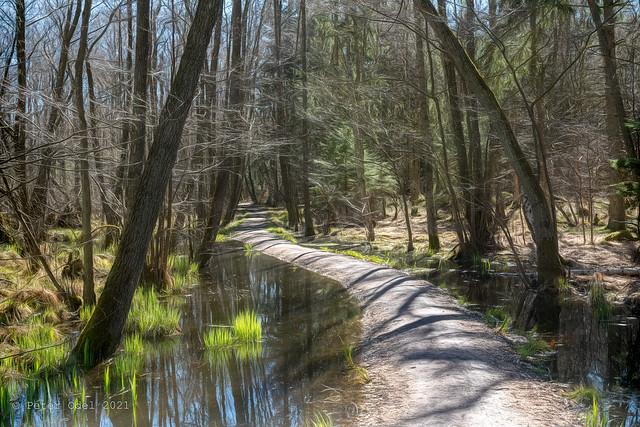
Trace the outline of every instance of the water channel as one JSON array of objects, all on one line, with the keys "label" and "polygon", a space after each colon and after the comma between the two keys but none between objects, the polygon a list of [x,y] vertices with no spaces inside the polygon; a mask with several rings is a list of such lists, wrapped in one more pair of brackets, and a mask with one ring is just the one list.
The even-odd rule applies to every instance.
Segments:
[{"label": "water channel", "polygon": [[[359,308],[340,284],[259,253],[246,252],[244,246],[236,242],[226,242],[218,246],[212,267],[201,273],[201,282],[183,297],[182,332],[178,337],[146,346],[139,374],[134,378],[115,375],[116,366],[111,366],[109,391],[105,391],[105,366],[99,366],[79,379],[72,375],[61,381],[41,382],[23,387],[19,399],[14,401],[13,425],[93,425],[97,426],[150,425],[158,426],[173,425],[259,425],[290,426],[303,425],[321,414],[329,414],[335,425],[349,424],[361,402],[360,386],[347,372],[344,348],[360,340]],[[254,309],[262,321],[262,342],[258,346],[222,351],[206,351],[200,336],[209,326],[229,324],[230,319],[242,309]]]}]

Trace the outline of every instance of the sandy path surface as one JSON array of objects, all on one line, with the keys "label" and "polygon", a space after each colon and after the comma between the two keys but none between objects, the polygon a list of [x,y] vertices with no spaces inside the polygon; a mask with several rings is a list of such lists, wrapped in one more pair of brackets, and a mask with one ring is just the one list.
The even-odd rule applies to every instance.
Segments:
[{"label": "sandy path surface", "polygon": [[473,313],[460,306],[451,296],[428,282],[405,275],[401,272],[347,256],[305,248],[275,237],[265,229],[266,212],[255,208],[244,208],[251,213],[232,237],[251,244],[254,249],[341,282],[362,305],[363,339],[360,358],[372,381],[364,386],[365,404],[355,420],[357,425],[450,426],[474,426],[478,425],[521,426],[582,425],[579,416],[581,410],[561,394],[561,386],[539,380],[529,371],[503,337],[495,333]]}]

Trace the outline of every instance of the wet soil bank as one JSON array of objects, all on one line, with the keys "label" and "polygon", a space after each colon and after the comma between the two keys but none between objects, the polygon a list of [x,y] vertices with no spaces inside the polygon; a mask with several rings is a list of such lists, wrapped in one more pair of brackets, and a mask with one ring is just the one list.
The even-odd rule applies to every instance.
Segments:
[{"label": "wet soil bank", "polygon": [[373,381],[364,387],[365,402],[355,420],[358,425],[401,425],[414,426],[437,425],[499,425],[524,426],[581,425],[580,414],[585,411],[560,394],[565,390],[562,386],[542,381],[532,374],[503,337],[497,334],[481,321],[478,315],[462,307],[448,294],[430,283],[378,265],[346,256],[302,247],[276,237],[266,230],[267,212],[256,208],[245,208],[250,214],[232,236],[250,245],[254,249],[341,282],[359,302],[362,308],[363,340],[358,357]]}]

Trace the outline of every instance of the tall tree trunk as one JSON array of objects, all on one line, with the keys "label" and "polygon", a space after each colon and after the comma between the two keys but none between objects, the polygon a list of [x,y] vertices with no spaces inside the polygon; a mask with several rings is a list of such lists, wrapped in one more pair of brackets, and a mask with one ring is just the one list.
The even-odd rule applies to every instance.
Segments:
[{"label": "tall tree trunk", "polygon": [[75,67],[74,97],[79,123],[80,147],[80,166],[82,197],[82,233],[81,237],[83,252],[83,296],[84,304],[90,306],[95,304],[96,298],[94,288],[93,265],[93,245],[91,219],[92,213],[91,184],[89,168],[89,146],[87,124],[84,103],[84,70],[84,66],[87,49],[87,41],[92,0],[84,0],[80,37]]},{"label": "tall tree trunk", "polygon": [[[274,52],[276,64],[276,124],[278,131],[278,137],[284,137],[285,119],[285,108],[284,101],[282,61],[281,56],[282,30],[282,0],[273,0],[274,20]],[[288,215],[288,226],[291,228],[297,227],[298,221],[298,211],[295,203],[294,188],[289,161],[290,161],[291,148],[288,143],[283,143],[280,147],[278,158],[280,166],[281,179],[283,190],[283,196]]]},{"label": "tall tree trunk", "polygon": [[150,38],[149,32],[150,28],[150,0],[137,0],[136,33],[134,78],[134,89],[132,106],[133,110],[133,125],[131,131],[130,153],[129,160],[127,195],[127,201],[130,205],[135,195],[139,178],[142,172],[146,145],[146,126],[148,75]]},{"label": "tall tree trunk", "polygon": [[[224,164],[218,173],[216,179],[214,192],[206,225],[204,229],[204,234],[200,245],[196,253],[196,258],[199,265],[204,266],[210,261],[212,254],[211,247],[215,241],[218,233],[223,213],[224,204],[229,186],[230,174],[230,164]],[[224,160],[227,162],[231,162],[231,158]]]},{"label": "tall tree trunk", "polygon": [[[418,116],[420,126],[421,136],[424,141],[424,149],[419,150],[425,154],[423,171],[424,177],[424,187],[428,235],[429,243],[429,249],[435,251],[440,250],[440,244],[437,226],[437,219],[434,198],[434,183],[433,178],[434,174],[433,157],[434,149],[430,134],[431,130],[429,114],[429,109],[427,80],[425,62],[424,43],[421,35],[416,34],[416,66],[418,82],[418,86],[421,92],[418,96],[417,106],[419,111]],[[425,23],[420,14],[416,12],[416,27],[423,27]]]},{"label": "tall tree trunk", "polygon": [[552,285],[557,286],[559,278],[564,277],[564,269],[562,265],[558,247],[558,238],[556,225],[548,205],[545,194],[537,179],[518,142],[504,111],[500,106],[494,94],[480,74],[455,35],[438,13],[436,9],[429,0],[419,0],[422,12],[437,36],[445,52],[447,52],[471,92],[475,94],[479,102],[494,125],[506,156],[519,177],[520,183],[529,203],[532,222],[530,226],[532,236],[536,244],[538,279],[538,283],[542,286]]},{"label": "tall tree trunk", "polygon": [[[489,228],[490,211],[489,200],[487,195],[482,155],[481,140],[478,115],[478,103],[475,95],[467,93],[467,105],[466,114],[469,143],[469,154],[470,180],[471,188],[469,192],[471,198],[469,202],[470,207],[469,220],[470,225],[469,240],[470,253],[466,254],[467,258],[486,253],[492,243],[493,237]],[[476,46],[474,26],[475,12],[474,0],[466,0],[466,8],[464,27],[464,38],[467,52],[471,60],[475,62]]]},{"label": "tall tree trunk", "polygon": [[[217,96],[218,89],[217,78],[219,66],[219,55],[221,43],[222,23],[222,13],[218,12],[215,26],[213,46],[209,70],[210,76],[205,85],[207,108],[206,117],[209,121],[211,139],[215,138],[217,123]],[[214,183],[210,184],[213,189],[208,189],[207,182],[208,176],[212,182],[216,178],[213,174],[207,173],[201,173],[197,184],[198,203],[197,211],[198,217],[198,228],[201,232],[207,225],[208,219],[206,212],[206,208],[205,201],[209,199],[211,193],[215,192]],[[207,151],[207,156],[212,162],[214,156],[213,149],[209,148]],[[212,210],[214,205],[212,201]],[[214,235],[217,235],[217,229]],[[218,216],[218,224],[220,219]]]},{"label": "tall tree trunk", "polygon": [[307,44],[306,0],[301,0],[300,7],[302,55],[302,106],[303,110],[302,125],[302,134],[303,142],[302,151],[303,155],[302,172],[302,187],[304,208],[305,236],[311,236],[315,235],[312,212],[311,211],[311,201],[309,183],[310,144],[309,137],[308,104],[307,48]]},{"label": "tall tree trunk", "polygon": [[24,209],[28,209],[27,188],[26,142],[27,105],[26,100],[27,67],[26,50],[26,19],[25,0],[15,0],[15,7],[16,14],[15,35],[16,50],[18,95],[15,118],[15,128],[14,133],[16,136],[15,140],[14,153],[17,161],[16,172],[17,180],[20,186],[18,191],[20,202]]},{"label": "tall tree trunk", "polygon": [[[241,0],[233,0],[232,15],[231,20],[232,26],[231,33],[232,31],[231,43],[232,47],[231,56],[231,71],[229,77],[229,102],[230,106],[229,121],[231,127],[232,139],[237,145],[233,151],[238,152],[243,128],[243,103],[244,97],[242,89],[244,55],[242,37],[244,31],[243,22],[243,9]],[[232,157],[232,174],[229,179],[228,202],[225,213],[223,216],[222,223],[226,223],[230,222],[235,214],[236,208],[239,201],[242,187],[242,173],[244,166],[244,161],[241,154],[234,154]]]},{"label": "tall tree trunk", "polygon": [[[445,130],[439,99],[436,95],[435,82],[434,63],[429,36],[428,23],[424,31],[427,38],[427,54],[429,61],[430,98],[433,99],[436,112],[436,117],[442,149],[443,168],[444,172],[449,171],[448,149],[447,148]],[[458,242],[466,242],[466,235],[463,226],[463,222],[458,203],[458,199],[453,186],[450,173],[443,173],[444,177],[443,181],[446,189],[450,195],[454,228]],[[436,171],[434,167],[434,176]]]},{"label": "tall tree trunk", "polygon": [[[129,154],[128,145],[130,141],[132,126],[129,114],[132,103],[132,85],[134,38],[133,29],[133,21],[132,0],[129,0],[127,4],[127,44],[125,64],[127,69],[121,76],[124,88],[124,99],[123,108],[126,116],[122,123],[120,162],[116,171],[116,179],[114,191],[115,198],[120,201],[125,210],[129,207],[125,203],[128,173]],[[119,45],[122,46],[122,36],[119,26]],[[119,61],[122,60],[120,51]]]},{"label": "tall tree trunk", "polygon": [[[603,0],[604,22],[600,11],[600,7],[595,0],[587,0],[596,29],[601,53],[603,57],[603,68],[606,84],[605,104],[606,124],[606,130],[610,146],[610,156],[614,159],[624,158],[624,148],[626,148],[628,157],[638,158],[630,133],[624,122],[626,115],[617,73],[615,30],[615,6],[613,0]],[[619,195],[614,187],[610,187],[609,204],[609,219],[606,227],[614,231],[624,230],[626,226],[626,216],[623,198]],[[609,176],[609,184],[615,184],[624,180],[620,171],[611,170]]]},{"label": "tall tree trunk", "polygon": [[375,232],[370,203],[370,198],[367,193],[365,177],[365,149],[364,138],[360,128],[361,124],[360,113],[359,109],[361,108],[360,101],[359,87],[363,78],[363,65],[367,42],[366,37],[366,31],[361,30],[358,26],[358,22],[356,17],[352,17],[354,29],[355,71],[355,77],[353,89],[354,106],[353,131],[356,173],[356,178],[358,194],[358,201],[361,207],[361,213],[365,229],[366,236],[366,240],[370,242],[375,241]]},{"label": "tall tree trunk", "polygon": [[[234,171],[231,177],[229,187],[229,195],[225,209],[225,212],[222,220],[222,224],[229,224],[235,216],[236,211],[241,198],[244,185],[243,179],[245,166],[245,156],[234,156],[233,160],[234,162],[233,171]],[[297,221],[295,226],[297,232]]]},{"label": "tall tree trunk", "polygon": [[107,278],[104,290],[93,314],[85,327],[72,351],[74,357],[88,365],[94,365],[108,357],[116,350],[121,340],[132,301],[144,263],[148,247],[177,154],[183,129],[195,92],[216,18],[219,0],[200,0],[186,42],[179,68],[172,82],[171,89],[154,133],[154,142],[151,147],[133,204],[129,207],[120,245],[112,268]]},{"label": "tall tree trunk", "polygon": [[[450,125],[456,157],[455,156],[459,178],[462,188],[462,197],[464,202],[465,212],[464,217],[470,219],[471,196],[469,191],[470,187],[470,181],[469,166],[465,144],[463,125],[463,116],[460,104],[460,99],[456,74],[456,70],[452,60],[447,54],[447,52],[442,52],[442,62],[450,114]],[[438,10],[442,19],[447,23],[447,15],[446,10],[447,4],[446,0],[438,0]],[[458,243],[464,247],[468,242],[463,241]]]},{"label": "tall tree trunk", "polygon": [[[221,168],[216,177],[214,191],[203,237],[196,254],[199,265],[204,266],[211,260],[211,247],[215,241],[224,214],[224,204],[232,184],[232,175],[235,171],[237,159],[237,155],[226,152],[220,153],[224,160]],[[241,52],[241,36],[242,32],[241,23],[241,17],[242,11],[241,0],[233,0],[231,23],[230,58],[231,70],[229,76],[229,107],[230,139],[237,143],[241,133],[240,129],[242,117],[241,66],[242,59]]]},{"label": "tall tree trunk", "polygon": [[405,189],[407,186],[402,183],[402,188],[400,189],[403,206],[403,210],[406,228],[407,230],[407,240],[408,238],[407,247],[407,252],[413,252],[414,248],[413,239],[413,234],[412,230],[410,213]]},{"label": "tall tree trunk", "polygon": [[117,213],[108,200],[107,189],[106,183],[104,177],[104,168],[105,170],[104,160],[98,143],[98,139],[96,134],[98,126],[96,118],[96,110],[97,102],[95,94],[95,88],[92,70],[89,61],[86,61],[86,66],[87,82],[89,98],[89,110],[91,119],[90,124],[92,131],[93,150],[96,169],[96,179],[98,187],[102,209],[105,216],[107,225],[109,227],[105,233],[104,248],[108,248],[117,242],[119,233],[117,228],[121,225],[120,219]]}]

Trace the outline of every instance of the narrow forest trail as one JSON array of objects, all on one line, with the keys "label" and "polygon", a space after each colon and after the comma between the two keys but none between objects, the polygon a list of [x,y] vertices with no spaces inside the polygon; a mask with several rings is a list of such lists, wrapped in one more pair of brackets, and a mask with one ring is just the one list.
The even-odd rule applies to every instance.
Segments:
[{"label": "narrow forest trail", "polygon": [[364,386],[365,404],[355,420],[355,425],[405,425],[416,426],[439,425],[471,426],[480,425],[523,426],[581,425],[579,414],[583,411],[562,395],[560,386],[539,380],[529,371],[503,337],[495,333],[473,313],[459,305],[450,295],[428,282],[411,277],[392,269],[343,255],[325,252],[302,247],[276,237],[266,230],[267,212],[258,208],[244,207],[250,214],[234,234],[233,238],[251,244],[254,249],[341,282],[358,301],[362,308],[363,339],[360,359],[373,381]]}]

